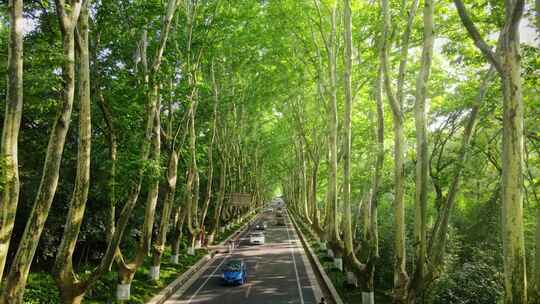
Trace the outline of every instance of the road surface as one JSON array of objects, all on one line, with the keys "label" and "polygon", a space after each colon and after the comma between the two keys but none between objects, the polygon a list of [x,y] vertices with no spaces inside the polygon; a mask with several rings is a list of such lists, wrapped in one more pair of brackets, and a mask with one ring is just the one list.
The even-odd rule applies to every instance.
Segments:
[{"label": "road surface", "polygon": [[[266,241],[264,245],[249,245],[247,232],[240,237],[240,246],[230,254],[219,254],[211,263],[201,276],[194,281],[186,290],[182,289],[164,303],[169,304],[238,304],[242,303],[265,304],[316,304],[321,297],[321,292],[313,271],[299,239],[289,219],[285,216],[286,226],[275,226],[275,213],[265,213],[260,218],[268,223],[268,227],[265,232]],[[248,271],[248,282],[242,286],[223,286],[221,282],[221,268],[228,260],[241,258],[247,263]]]}]

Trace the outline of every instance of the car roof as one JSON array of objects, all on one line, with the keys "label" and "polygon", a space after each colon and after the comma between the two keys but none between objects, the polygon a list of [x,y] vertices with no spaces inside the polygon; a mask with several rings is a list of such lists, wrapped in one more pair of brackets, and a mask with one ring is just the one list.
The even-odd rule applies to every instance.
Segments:
[{"label": "car roof", "polygon": [[234,260],[229,260],[226,265],[227,266],[234,266],[243,264],[243,260],[239,259],[232,259]]}]

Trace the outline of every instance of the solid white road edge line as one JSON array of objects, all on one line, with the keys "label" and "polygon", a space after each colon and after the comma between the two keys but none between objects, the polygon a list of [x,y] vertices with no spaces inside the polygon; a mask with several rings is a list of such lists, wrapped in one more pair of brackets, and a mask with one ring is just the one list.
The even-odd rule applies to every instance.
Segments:
[{"label": "solid white road edge line", "polygon": [[[319,285],[315,276],[314,271],[308,259],[307,254],[304,250],[302,250],[301,253],[301,257],[305,267],[308,278],[316,300],[320,300],[323,295]],[[294,226],[293,227],[295,236],[297,241],[303,249],[303,246],[303,245]]]},{"label": "solid white road edge line", "polygon": [[[291,247],[291,254],[294,266],[295,273],[296,277],[297,285],[299,293],[300,299],[301,304],[304,304],[304,302],[302,290],[298,272],[297,266],[294,254],[294,251],[295,247]],[[290,235],[289,229],[291,224],[289,218],[289,222],[286,229],[289,241],[289,243],[292,241]],[[295,242],[294,244],[296,245],[297,243]]]}]

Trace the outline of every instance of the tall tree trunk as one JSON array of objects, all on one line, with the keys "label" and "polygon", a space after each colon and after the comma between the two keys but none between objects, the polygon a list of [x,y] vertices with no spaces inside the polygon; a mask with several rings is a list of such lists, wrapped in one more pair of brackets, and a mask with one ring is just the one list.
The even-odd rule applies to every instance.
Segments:
[{"label": "tall tree trunk", "polygon": [[[144,261],[144,259],[149,253],[152,241],[152,233],[155,217],[155,213],[159,192],[159,176],[158,172],[153,172],[155,175],[149,177],[147,198],[142,229],[142,235],[136,250],[135,256],[132,261],[127,262],[119,251],[118,254],[118,273],[119,283],[124,284],[131,284],[135,273]],[[159,97],[159,91],[157,85],[153,85],[151,96],[148,97],[157,101],[150,103],[154,105],[154,109],[148,109],[155,112],[154,116],[150,158],[156,168],[159,167],[161,145],[160,134],[161,128],[159,110],[160,106]]]},{"label": "tall tree trunk", "polygon": [[345,105],[343,125],[344,138],[343,151],[343,198],[344,210],[343,214],[344,238],[344,246],[345,256],[353,268],[360,272],[364,270],[365,266],[358,261],[355,254],[353,240],[354,237],[352,229],[351,191],[350,168],[351,163],[352,127],[351,121],[353,97],[351,91],[352,55],[352,25],[350,0],[343,0],[344,34],[345,47],[344,66],[345,64],[344,77]]},{"label": "tall tree trunk", "polygon": [[215,140],[216,140],[217,133],[218,110],[219,98],[213,63],[211,70],[212,78],[214,103],[213,108],[213,119],[211,131],[211,140],[209,145],[207,154],[208,162],[207,185],[205,200],[203,207],[203,211],[201,217],[200,225],[201,230],[205,229],[204,228],[204,223],[207,215],[208,209],[212,200],[212,188],[214,168],[213,165],[213,152]]},{"label": "tall tree trunk", "polygon": [[22,13],[23,11],[23,0],[9,0],[9,18],[10,23],[8,57],[7,87],[4,120],[2,135],[0,157],[0,168],[1,172],[0,181],[3,185],[2,194],[0,198],[0,280],[1,282],[4,270],[16,213],[18,203],[20,186],[18,164],[18,137],[21,121],[23,101],[23,21]]},{"label": "tall tree trunk", "polygon": [[[502,76],[503,96],[503,132],[502,155],[502,217],[503,245],[505,272],[505,304],[527,303],[527,284],[525,254],[523,216],[523,105],[519,42],[519,28],[516,24],[508,33],[503,41],[503,66],[504,72]],[[514,18],[514,14],[509,14],[509,18]],[[512,4],[517,1],[505,1]],[[507,3],[507,11],[511,9]],[[522,8],[519,15],[520,19],[522,12]]]},{"label": "tall tree trunk", "polygon": [[193,252],[199,232],[198,217],[198,193],[199,189],[198,184],[198,171],[196,157],[196,145],[195,122],[195,100],[191,99],[190,112],[189,139],[190,166],[188,176],[188,180],[186,184],[186,197],[187,219],[187,227],[191,238],[189,254],[195,254]]},{"label": "tall tree trunk", "polygon": [[478,49],[482,52],[484,56],[497,70],[502,80],[503,102],[503,130],[502,153],[502,239],[503,246],[504,276],[505,295],[503,303],[512,304],[527,303],[527,284],[524,237],[523,216],[523,140],[523,104],[521,70],[520,63],[519,24],[524,12],[524,0],[504,0],[505,24],[501,29],[500,46],[494,53],[484,40],[468,15],[462,0],[453,0],[461,20]]},{"label": "tall tree trunk", "polygon": [[381,0],[381,8],[384,21],[383,24],[383,38],[381,54],[381,62],[384,78],[384,86],[389,104],[391,108],[393,117],[394,149],[394,201],[393,205],[394,211],[394,272],[393,303],[405,303],[407,296],[407,287],[409,279],[406,267],[405,226],[405,212],[404,203],[405,181],[404,159],[405,157],[405,138],[404,129],[405,117],[403,113],[403,90],[406,68],[408,61],[409,41],[415,16],[418,5],[418,0],[413,0],[408,12],[407,26],[401,38],[401,43],[400,60],[396,97],[393,92],[390,71],[388,56],[388,48],[390,36],[391,24],[389,0]]},{"label": "tall tree trunk", "polygon": [[70,10],[65,9],[68,5],[62,0],[58,0],[55,2],[62,35],[62,42],[64,59],[62,69],[62,78],[64,84],[61,107],[55,121],[50,136],[42,176],[35,200],[15,257],[11,265],[9,273],[6,279],[0,300],[0,304],[21,304],[29,270],[46,220],[56,191],[59,177],[59,170],[66,136],[71,120],[75,86],[75,54],[74,29],[80,14],[81,6],[81,1],[75,0],[69,3]]},{"label": "tall tree trunk", "polygon": [[420,70],[417,79],[416,86],[415,99],[416,153],[415,196],[414,219],[414,235],[413,239],[415,258],[415,269],[409,289],[409,303],[415,303],[417,297],[423,296],[425,286],[424,282],[427,250],[427,205],[428,185],[429,163],[427,125],[427,111],[428,107],[427,103],[428,85],[432,59],[434,40],[433,13],[434,9],[433,0],[424,0],[423,19],[423,46]]},{"label": "tall tree trunk", "polygon": [[337,146],[338,142],[337,138],[338,136],[337,98],[336,51],[336,33],[337,3],[332,9],[331,21],[332,25],[332,30],[330,37],[328,52],[328,70],[330,82],[331,97],[329,100],[328,122],[329,134],[329,163],[328,200],[329,210],[327,226],[328,239],[335,251],[339,251],[341,240],[339,233],[338,220],[338,191],[337,182],[338,150]]},{"label": "tall tree trunk", "polygon": [[53,268],[53,272],[56,283],[60,291],[60,295],[62,303],[79,303],[82,299],[83,290],[76,286],[79,281],[74,272],[72,259],[73,255],[84,216],[90,183],[91,137],[91,110],[90,87],[90,73],[88,43],[88,12],[89,2],[86,0],[81,9],[77,27],[77,47],[79,63],[78,68],[79,77],[78,81],[79,89],[79,124],[77,166],[75,184],[61,242],[57,252]]},{"label": "tall tree trunk", "polygon": [[367,228],[367,233],[364,237],[367,241],[367,257],[366,266],[364,271],[362,288],[365,294],[363,298],[368,302],[366,304],[374,302],[374,284],[375,268],[376,262],[379,257],[378,215],[378,203],[380,195],[380,186],[384,160],[384,113],[382,95],[382,67],[380,64],[378,73],[374,85],[374,98],[376,102],[377,114],[377,125],[375,133],[377,141],[377,150],[375,166],[375,172],[372,178],[371,190],[366,203],[370,205],[366,210],[366,214],[369,214],[369,219],[363,226]]},{"label": "tall tree trunk", "polygon": [[167,236],[171,213],[174,203],[176,190],[177,178],[178,156],[174,146],[172,146],[169,158],[169,163],[167,171],[167,179],[166,192],[162,212],[160,224],[157,237],[152,249],[152,268],[150,272],[152,280],[159,280],[159,267],[161,262],[161,258],[165,249],[165,245]]},{"label": "tall tree trunk", "polygon": [[180,250],[181,241],[183,236],[183,229],[185,221],[186,215],[186,210],[180,206],[177,209],[175,216],[175,221],[174,230],[172,238],[172,245],[171,243],[172,251],[172,263],[178,263],[178,258]]},{"label": "tall tree trunk", "polygon": [[227,162],[225,157],[221,157],[221,165],[219,183],[219,188],[218,192],[217,205],[216,205],[211,223],[211,227],[208,236],[208,244],[211,245],[215,238],[217,232],[219,231],[222,214],[224,200],[225,194],[226,176],[227,170]]},{"label": "tall tree trunk", "polygon": [[[147,107],[147,113],[149,113],[149,121],[147,121],[147,130],[151,130],[151,147],[149,156],[158,169],[159,167],[161,148],[160,90],[160,85],[158,77],[164,50],[166,46],[171,24],[177,8],[177,0],[168,0],[161,26],[158,48],[156,50],[149,75],[145,72],[145,79],[149,79],[149,87],[147,95],[148,104]],[[149,254],[152,241],[152,233],[155,216],[155,210],[157,203],[159,192],[159,172],[155,172],[155,176],[150,176],[141,238],[137,247],[135,256],[132,261],[126,262],[119,248],[116,252],[116,258],[118,269],[118,278],[119,284],[130,286],[136,271],[142,264],[145,257]],[[146,38],[143,32],[143,45],[146,45]],[[147,60],[144,55],[142,59]],[[145,47],[141,49],[145,52]]]}]

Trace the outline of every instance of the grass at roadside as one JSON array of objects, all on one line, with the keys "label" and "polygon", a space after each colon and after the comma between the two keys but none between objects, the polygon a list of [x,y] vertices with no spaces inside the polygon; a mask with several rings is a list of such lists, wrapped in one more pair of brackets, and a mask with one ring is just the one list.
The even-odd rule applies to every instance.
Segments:
[{"label": "grass at roadside", "polygon": [[[170,251],[166,251],[163,257],[163,261],[160,268],[160,281],[150,281],[148,271],[150,265],[150,258],[146,259],[142,267],[139,268],[135,275],[131,288],[131,299],[125,303],[130,304],[142,304],[146,302],[190,267],[196,263],[202,257],[208,253],[205,249],[199,249],[193,257],[183,251],[179,258],[179,264],[174,264],[170,263]],[[60,302],[58,290],[50,273],[46,272],[33,272],[29,274],[28,282],[24,296],[24,304],[56,304]],[[90,304],[117,303],[114,299],[117,281],[117,276],[116,272],[110,272],[105,275],[96,283],[92,289],[88,291],[83,301]]]}]

